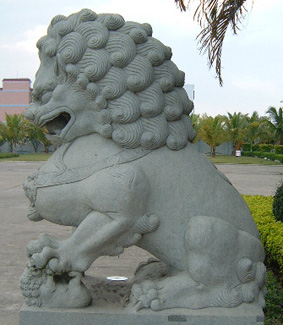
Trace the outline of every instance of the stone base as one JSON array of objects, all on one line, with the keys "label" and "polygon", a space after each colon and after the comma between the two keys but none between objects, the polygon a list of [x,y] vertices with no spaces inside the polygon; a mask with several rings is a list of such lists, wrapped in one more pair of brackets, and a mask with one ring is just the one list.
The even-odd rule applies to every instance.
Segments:
[{"label": "stone base", "polygon": [[133,307],[128,305],[131,287],[131,283],[127,281],[108,281],[104,278],[86,276],[83,281],[91,293],[93,301],[92,305],[86,308],[75,308],[71,309],[39,307],[30,307],[23,305],[20,314],[20,325],[61,325],[63,324],[72,325],[161,325],[165,324],[172,325],[177,324],[204,325],[253,325],[264,325],[264,315],[262,310],[258,305],[250,304],[243,304],[235,308],[208,308],[196,310],[181,308],[168,309],[160,312],[155,312],[149,309],[143,309],[137,312]]},{"label": "stone base", "polygon": [[142,310],[136,312],[127,308],[122,309],[105,307],[100,307],[96,308],[90,307],[82,309],[54,309],[31,307],[23,306],[20,312],[20,325],[29,325],[33,324],[40,325],[60,325],[64,324],[73,325],[113,325],[142,325],[149,324],[160,325],[166,324],[170,325],[177,324],[183,324],[187,323],[191,325],[248,325],[253,324],[260,325],[264,325],[264,314],[258,307],[250,305],[244,305],[239,307],[226,309],[224,308],[208,308],[200,310],[176,309],[172,309],[160,312],[155,312],[148,310]]}]

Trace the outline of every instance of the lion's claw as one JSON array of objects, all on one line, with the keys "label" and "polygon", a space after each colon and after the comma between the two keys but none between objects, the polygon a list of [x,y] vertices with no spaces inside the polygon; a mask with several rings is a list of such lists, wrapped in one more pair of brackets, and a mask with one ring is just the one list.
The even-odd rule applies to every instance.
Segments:
[{"label": "lion's claw", "polygon": [[63,273],[69,272],[74,270],[74,264],[79,260],[75,255],[74,251],[66,241],[59,241],[55,238],[51,236],[45,234],[41,234],[38,239],[30,242],[28,246],[28,251],[30,258],[30,263],[34,268],[39,269],[43,269],[47,264],[51,271],[58,274]]},{"label": "lion's claw", "polygon": [[36,253],[41,253],[42,251],[45,247],[49,247],[55,249],[57,249],[59,246],[59,241],[55,238],[47,234],[40,234],[37,240],[34,240],[30,241],[27,247],[27,251],[29,256],[31,256]]},{"label": "lion's claw", "polygon": [[67,260],[60,260],[60,261],[56,258],[54,258],[50,260],[48,264],[49,268],[55,273],[64,273],[70,271],[72,268],[71,262]]},{"label": "lion's claw", "polygon": [[58,257],[58,254],[56,250],[52,248],[48,247],[44,247],[41,253],[34,253],[31,257],[31,264],[35,267],[41,269],[48,263],[51,258]]}]

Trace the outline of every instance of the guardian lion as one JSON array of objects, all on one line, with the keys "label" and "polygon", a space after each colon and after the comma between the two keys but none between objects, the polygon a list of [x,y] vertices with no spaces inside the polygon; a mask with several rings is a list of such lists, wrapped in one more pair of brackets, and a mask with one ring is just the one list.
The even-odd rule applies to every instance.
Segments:
[{"label": "guardian lion", "polygon": [[49,139],[59,147],[47,162],[25,182],[24,187],[30,202],[28,216],[31,221],[47,220],[54,223],[77,228],[69,239],[61,241],[48,235],[43,235],[28,245],[29,263],[22,277],[22,287],[28,305],[55,307],[81,307],[90,304],[91,298],[81,279],[85,272],[97,258],[103,255],[120,255],[126,247],[136,245],[152,253],[161,262],[151,261],[139,267],[131,293],[131,303],[136,309],[149,308],[155,311],[177,307],[196,309],[208,307],[234,307],[246,302],[264,306],[265,280],[264,253],[257,228],[243,199],[226,178],[192,144],[195,135],[189,115],[194,106],[184,90],[184,75],[171,60],[172,50],[153,37],[151,25],[125,21],[119,14],[98,14],[85,9],[68,17],[59,15],[52,20],[46,35],[37,42],[41,62],[34,85],[32,102],[24,116],[37,125],[48,129]]}]

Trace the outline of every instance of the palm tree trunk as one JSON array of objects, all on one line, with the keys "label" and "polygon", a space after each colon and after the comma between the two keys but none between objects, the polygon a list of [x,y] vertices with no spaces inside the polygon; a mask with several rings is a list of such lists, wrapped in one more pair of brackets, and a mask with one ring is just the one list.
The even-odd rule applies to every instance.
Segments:
[{"label": "palm tree trunk", "polygon": [[215,147],[211,147],[211,157],[214,158],[215,158],[215,154],[216,156],[215,151]]},{"label": "palm tree trunk", "polygon": [[9,152],[11,152],[12,154],[13,150],[13,145],[12,141],[9,141]]}]

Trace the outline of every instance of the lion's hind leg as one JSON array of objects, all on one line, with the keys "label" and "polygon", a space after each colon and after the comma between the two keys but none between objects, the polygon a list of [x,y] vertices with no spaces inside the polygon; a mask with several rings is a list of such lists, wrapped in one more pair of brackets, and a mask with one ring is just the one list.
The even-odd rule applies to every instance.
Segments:
[{"label": "lion's hind leg", "polygon": [[174,273],[158,280],[148,281],[133,285],[132,292],[132,300],[137,309],[149,307],[154,310],[161,310],[169,308],[180,308],[198,309],[208,307],[234,307],[244,302],[257,302],[262,306],[264,302],[264,294],[265,268],[262,262],[264,258],[264,252],[260,241],[247,233],[237,229],[222,219],[211,217],[199,217],[190,219],[185,236],[185,243],[187,251],[187,271]]},{"label": "lion's hind leg", "polygon": [[188,260],[188,272],[195,281],[205,284],[210,289],[211,299],[208,306],[234,307],[244,302],[251,302],[260,300],[258,304],[263,305],[264,301],[265,288],[264,286],[266,271],[264,264],[264,250],[260,241],[248,233],[237,229],[229,223],[219,218],[201,216],[190,219],[185,237]]}]

